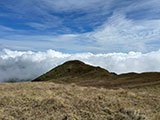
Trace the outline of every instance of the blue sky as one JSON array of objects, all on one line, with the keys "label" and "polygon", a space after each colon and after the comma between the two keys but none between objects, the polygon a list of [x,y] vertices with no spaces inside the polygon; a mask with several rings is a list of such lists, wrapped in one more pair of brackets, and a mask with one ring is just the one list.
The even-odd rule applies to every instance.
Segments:
[{"label": "blue sky", "polygon": [[149,52],[156,51],[160,49],[160,0],[80,0],[13,0],[0,0],[0,49],[24,50],[41,51],[45,51],[51,49],[67,53],[87,52],[98,53],[123,52],[127,53],[131,51],[146,53]]}]

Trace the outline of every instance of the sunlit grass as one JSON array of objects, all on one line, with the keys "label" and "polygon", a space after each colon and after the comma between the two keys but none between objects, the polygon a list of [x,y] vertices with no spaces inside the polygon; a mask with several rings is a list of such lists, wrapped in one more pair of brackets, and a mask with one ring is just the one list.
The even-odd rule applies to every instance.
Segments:
[{"label": "sunlit grass", "polygon": [[122,89],[114,90],[101,88],[87,87],[81,87],[74,84],[66,85],[47,82],[38,82],[40,83],[32,82],[26,82],[24,83],[4,83],[0,84],[0,119],[9,120],[23,120],[69,120],[119,120],[159,120],[160,116],[160,86],[148,87],[141,88],[128,90]]}]

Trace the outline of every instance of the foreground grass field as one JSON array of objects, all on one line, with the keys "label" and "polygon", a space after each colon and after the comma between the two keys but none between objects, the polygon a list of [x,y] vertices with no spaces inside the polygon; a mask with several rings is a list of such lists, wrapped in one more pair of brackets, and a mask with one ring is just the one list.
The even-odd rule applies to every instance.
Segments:
[{"label": "foreground grass field", "polygon": [[0,119],[3,120],[160,120],[160,86],[156,86],[139,88],[127,90],[128,89],[109,90],[103,88],[83,87],[78,86],[74,84],[66,85],[61,84],[57,84],[50,82],[26,82],[22,83],[0,83]]}]

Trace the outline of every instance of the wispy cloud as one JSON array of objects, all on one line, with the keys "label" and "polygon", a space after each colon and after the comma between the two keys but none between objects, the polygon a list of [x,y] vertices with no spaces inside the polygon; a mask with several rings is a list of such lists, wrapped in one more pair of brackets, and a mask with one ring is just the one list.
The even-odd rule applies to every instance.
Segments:
[{"label": "wispy cloud", "polygon": [[126,17],[124,14],[120,13],[114,13],[103,25],[97,28],[92,32],[83,33],[75,34],[65,34],[61,35],[57,34],[49,35],[21,35],[9,34],[3,38],[4,39],[0,41],[1,44],[12,44],[12,46],[16,45],[17,46],[18,45],[22,47],[30,48],[31,47],[38,50],[43,49],[53,49],[65,51],[83,52],[87,52],[88,51],[96,53],[117,52],[126,52],[133,51],[148,52],[158,50],[159,48],[158,44],[160,39],[160,20],[132,20]]},{"label": "wispy cloud", "polygon": [[[10,0],[6,1],[0,1],[0,8],[2,13],[6,10],[10,17],[17,19],[15,20],[23,19],[22,23],[17,23],[22,25],[21,28],[17,28],[7,27],[4,25],[0,25],[0,40],[1,38],[0,44],[7,46],[12,46],[12,48],[29,48],[37,50],[44,50],[51,49],[60,50],[68,52],[87,52],[89,51],[94,53],[119,52],[124,52],[135,51],[146,52],[155,51],[159,49],[158,45],[160,38],[160,16],[159,18],[160,7],[159,0],[150,0],[152,1],[144,0],[137,0],[133,1],[125,0],[82,0],[77,2],[77,0],[63,0],[59,1],[55,0],[31,0],[13,1]],[[23,25],[27,25],[27,29],[23,29]],[[14,16],[15,14],[20,16],[20,18]]]},{"label": "wispy cloud", "polygon": [[[130,19],[127,19],[125,15],[121,14],[113,14],[113,16],[109,18],[109,20],[103,25],[90,34],[89,32],[89,37],[90,37],[96,41],[98,45],[105,48],[105,47],[116,51],[116,50],[121,51],[131,51],[129,50],[137,51],[141,51],[145,52],[148,51],[152,51],[154,48],[149,48],[150,45],[153,46],[149,43],[153,43],[155,44],[159,42],[160,38],[159,33],[160,35],[160,20],[139,20],[135,21]],[[157,48],[155,48],[155,49],[159,49]]]},{"label": "wispy cloud", "polygon": [[[47,28],[48,24],[53,28],[56,26],[58,26],[60,30],[63,27],[67,27],[71,26],[78,29],[77,25],[81,24],[84,25],[80,27],[89,26],[90,28],[93,24],[92,20],[94,19],[94,22],[98,22],[99,24],[100,16],[104,16],[111,12],[109,10],[112,0],[107,1],[105,0],[93,0],[95,1],[89,0],[82,0],[77,2],[76,0],[63,0],[59,1],[55,0],[24,0],[20,1],[18,0],[14,1],[14,2],[10,0],[4,2],[0,2],[0,9],[4,9],[4,11],[0,11],[3,13],[6,12],[6,14],[9,14],[8,17],[13,17],[19,20],[21,19],[28,25],[32,27],[36,27],[37,28],[37,25],[43,24],[43,27],[38,27],[38,28],[42,28],[42,29]],[[104,10],[101,10],[102,8],[105,9],[105,13]]]},{"label": "wispy cloud", "polygon": [[14,31],[14,29],[1,25],[0,26],[0,30],[3,31]]}]

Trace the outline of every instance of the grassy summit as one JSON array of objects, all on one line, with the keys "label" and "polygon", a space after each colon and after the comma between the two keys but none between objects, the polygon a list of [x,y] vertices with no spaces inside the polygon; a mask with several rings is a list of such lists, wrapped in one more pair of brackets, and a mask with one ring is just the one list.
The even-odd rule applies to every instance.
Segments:
[{"label": "grassy summit", "polygon": [[99,67],[96,67],[88,65],[82,62],[77,60],[72,60],[74,61],[69,61],[55,68],[43,75],[35,79],[34,81],[53,81],[67,83],[78,82],[82,82],[90,80],[90,81],[95,80],[103,80],[114,76],[114,74],[110,73],[106,70]]}]

